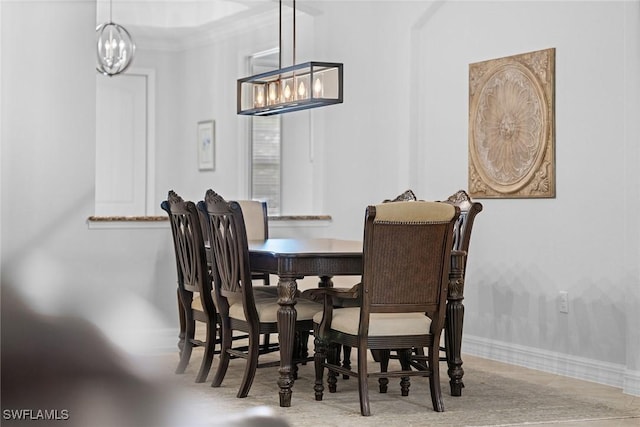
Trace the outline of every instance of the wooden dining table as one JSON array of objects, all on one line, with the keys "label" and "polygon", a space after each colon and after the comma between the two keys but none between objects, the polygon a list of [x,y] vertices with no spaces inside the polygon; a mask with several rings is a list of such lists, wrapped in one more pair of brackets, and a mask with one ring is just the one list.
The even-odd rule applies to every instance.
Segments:
[{"label": "wooden dining table", "polygon": [[298,238],[294,239],[280,238],[270,238],[263,241],[249,241],[250,266],[253,272],[278,275],[278,302],[280,306],[277,317],[280,350],[279,389],[280,407],[291,407],[292,386],[294,382],[292,368],[292,362],[294,347],[294,334],[297,313],[295,307],[298,287],[297,280],[309,276],[316,276],[320,278],[319,287],[332,287],[331,277],[342,275],[361,275],[363,270],[363,246],[361,241],[345,240],[325,238]]},{"label": "wooden dining table", "polygon": [[[294,383],[292,367],[294,348],[294,334],[297,313],[295,307],[298,290],[297,280],[310,276],[319,277],[318,287],[332,287],[332,276],[361,276],[363,271],[363,245],[361,241],[326,238],[270,238],[263,241],[249,241],[249,248],[251,271],[278,275],[278,302],[280,306],[277,318],[280,349],[280,366],[278,379],[280,407],[291,407],[292,388]],[[462,318],[463,314],[462,293],[464,285],[462,272],[452,264],[445,331],[447,346],[446,356],[452,395],[459,396],[463,386],[460,352],[462,333]]]}]

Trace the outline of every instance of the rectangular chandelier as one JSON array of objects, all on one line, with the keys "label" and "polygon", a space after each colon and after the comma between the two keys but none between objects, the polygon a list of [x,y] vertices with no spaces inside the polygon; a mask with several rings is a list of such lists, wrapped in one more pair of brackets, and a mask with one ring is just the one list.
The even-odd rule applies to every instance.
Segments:
[{"label": "rectangular chandelier", "polygon": [[307,62],[240,79],[237,82],[237,113],[241,115],[266,116],[342,103],[343,99],[343,64],[339,63],[317,62]]}]

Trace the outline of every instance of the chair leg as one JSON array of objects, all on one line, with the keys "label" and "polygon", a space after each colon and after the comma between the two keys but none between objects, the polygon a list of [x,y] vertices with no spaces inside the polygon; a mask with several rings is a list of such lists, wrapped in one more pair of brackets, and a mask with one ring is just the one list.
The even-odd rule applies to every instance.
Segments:
[{"label": "chair leg", "polygon": [[308,351],[310,332],[308,331],[302,331],[301,333],[300,346],[300,357],[303,361],[304,360],[303,365],[306,365],[306,361],[305,359],[308,359],[309,355],[309,351]]},{"label": "chair leg", "polygon": [[186,322],[184,310],[180,297],[180,292],[178,288],[177,295],[178,314],[179,320],[179,339],[178,343],[179,353],[181,356],[185,341],[186,331]]},{"label": "chair leg", "polygon": [[[350,359],[351,355],[351,347],[347,346],[343,346],[343,359],[342,366],[346,369],[351,369],[351,363]],[[345,380],[349,379],[349,375],[345,374],[343,374],[343,379]]]},{"label": "chair leg", "polygon": [[193,345],[193,341],[195,334],[195,320],[189,315],[185,314],[185,330],[183,346],[182,350],[180,354],[180,360],[175,372],[177,374],[183,374],[185,371],[190,359],[192,352]]},{"label": "chair leg", "polygon": [[[412,349],[404,349],[402,350],[398,350],[399,359],[401,366],[402,370],[407,371],[411,370],[410,360]],[[410,381],[410,377],[406,376],[401,378],[400,384],[401,388],[401,396],[409,396]]]},{"label": "chair leg", "polygon": [[[371,353],[375,354],[380,365],[380,372],[387,372],[390,358],[390,350],[376,350]],[[386,393],[388,389],[388,385],[389,381],[388,378],[381,377],[378,379],[379,387],[379,393]]]},{"label": "chair leg", "polygon": [[309,356],[308,349],[308,344],[310,333],[307,331],[296,331],[294,339],[294,351],[293,356],[294,360],[298,360],[304,365],[306,365],[306,360]]},{"label": "chair leg", "polygon": [[196,377],[196,383],[200,383],[205,382],[211,367],[214,355],[215,350],[216,338],[216,324],[211,324],[210,322],[206,322],[206,340],[204,353],[199,371]]},{"label": "chair leg", "polygon": [[264,334],[263,339],[263,349],[265,352],[268,351],[270,343],[270,334]]},{"label": "chair leg", "polygon": [[222,317],[220,319],[221,347],[220,354],[220,359],[217,370],[211,385],[213,387],[219,387],[222,383],[229,365],[230,357],[228,351],[231,347],[232,343],[232,336],[233,332],[230,327],[228,318]]},{"label": "chair leg", "polygon": [[237,395],[238,398],[243,398],[247,396],[253,382],[258,364],[259,350],[259,340],[260,336],[258,332],[250,331],[248,339],[248,356],[243,377],[240,388]]},{"label": "chair leg", "polygon": [[367,358],[368,354],[366,346],[359,346],[357,359],[358,371],[358,380],[361,414],[364,416],[370,416],[370,408],[368,390],[368,381]]},{"label": "chair leg", "polygon": [[[333,343],[328,346],[327,355],[328,364],[333,365],[337,365],[338,353],[340,349],[339,345]],[[328,367],[328,379],[327,381],[329,392],[334,394],[337,390],[337,372]]]},{"label": "chair leg", "polygon": [[434,411],[440,412],[444,412],[444,405],[441,392],[439,370],[439,346],[437,341],[427,350],[429,351],[428,358],[428,365],[430,369],[429,381],[432,403]]},{"label": "chair leg", "polygon": [[324,363],[327,358],[327,353],[326,342],[316,334],[314,341],[314,357],[315,379],[314,389],[316,401],[321,401],[323,397],[324,386],[323,385]]}]

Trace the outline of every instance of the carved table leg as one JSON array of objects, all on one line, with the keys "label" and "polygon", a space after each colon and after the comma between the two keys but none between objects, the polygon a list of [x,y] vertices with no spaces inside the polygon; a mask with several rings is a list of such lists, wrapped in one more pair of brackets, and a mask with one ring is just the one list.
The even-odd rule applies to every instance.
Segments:
[{"label": "carved table leg", "polygon": [[280,364],[278,384],[280,389],[279,394],[281,407],[291,407],[291,398],[294,379],[292,371],[292,363],[294,344],[295,325],[297,317],[295,296],[297,291],[297,284],[294,277],[280,277],[278,283],[278,302],[280,306],[277,316],[279,334],[280,356]]},{"label": "carved table leg", "polygon": [[454,251],[452,258],[446,309],[445,330],[445,344],[448,369],[448,374],[450,378],[450,387],[452,396],[461,396],[464,385],[462,380],[464,373],[462,366],[461,351],[462,335],[464,312],[464,305],[462,304],[464,287],[464,267],[465,257],[464,253],[455,253]]}]

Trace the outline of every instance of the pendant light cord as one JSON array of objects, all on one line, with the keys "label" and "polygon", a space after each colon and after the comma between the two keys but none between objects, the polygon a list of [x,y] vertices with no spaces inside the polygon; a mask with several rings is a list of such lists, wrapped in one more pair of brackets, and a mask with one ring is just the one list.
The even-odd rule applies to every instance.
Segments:
[{"label": "pendant light cord", "polygon": [[[282,70],[282,47],[283,43],[282,32],[282,0],[279,0],[279,63],[278,68]],[[293,0],[293,57],[293,61],[292,65],[296,65],[296,0]]]},{"label": "pendant light cord", "polygon": [[281,69],[282,67],[282,0],[279,0],[279,61],[278,68]]},{"label": "pendant light cord", "polygon": [[109,3],[110,3],[110,7],[109,22],[112,23],[113,23],[112,16],[112,0],[110,0]]}]

